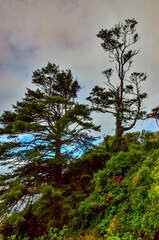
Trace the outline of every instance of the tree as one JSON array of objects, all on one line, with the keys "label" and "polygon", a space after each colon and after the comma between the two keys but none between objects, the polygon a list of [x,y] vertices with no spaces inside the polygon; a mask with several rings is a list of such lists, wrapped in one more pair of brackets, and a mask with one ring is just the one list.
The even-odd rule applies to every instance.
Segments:
[{"label": "tree", "polygon": [[[137,33],[135,28],[137,23],[134,19],[127,19],[124,23],[120,23],[113,28],[109,30],[101,30],[97,36],[103,40],[101,45],[105,51],[109,53],[110,62],[114,64],[114,69],[111,68],[104,71],[103,73],[107,80],[105,83],[107,89],[97,86],[95,86],[87,99],[92,103],[94,110],[105,113],[110,113],[115,117],[116,121],[116,131],[115,133],[117,138],[122,136],[123,133],[131,129],[135,126],[137,120],[142,119],[145,114],[142,103],[147,96],[147,94],[141,92],[141,88],[140,83],[147,79],[145,73],[139,73],[135,72],[131,73],[129,77],[127,75],[129,71],[133,61],[132,60],[134,56],[138,54],[139,51],[134,49],[134,44],[138,41],[139,37]],[[116,79],[118,79],[118,83],[112,78],[114,70],[116,73]]]},{"label": "tree", "polygon": [[[0,118],[0,123],[4,126],[0,130],[1,135],[6,133],[11,141],[0,144],[1,161],[6,162],[6,160],[12,159],[13,167],[12,172],[1,176],[0,180],[1,188],[1,215],[8,213],[20,208],[19,205],[25,205],[33,203],[39,194],[39,189],[42,184],[48,184],[60,186],[62,183],[62,176],[69,163],[73,158],[75,153],[79,153],[79,151],[86,151],[92,147],[92,142],[97,138],[89,136],[88,131],[99,131],[100,127],[94,125],[90,116],[91,110],[85,105],[80,104],[75,101],[80,87],[77,80],[74,80],[70,70],[62,71],[54,64],[48,63],[48,65],[40,70],[35,71],[31,82],[37,86],[36,90],[27,89],[25,96],[22,101],[17,102],[13,107],[13,111],[5,111]],[[19,140],[19,134],[29,134],[28,140]]]},{"label": "tree", "polygon": [[151,113],[149,114],[147,114],[147,118],[154,118],[156,121],[157,126],[159,126],[159,106],[154,108],[153,108]]}]

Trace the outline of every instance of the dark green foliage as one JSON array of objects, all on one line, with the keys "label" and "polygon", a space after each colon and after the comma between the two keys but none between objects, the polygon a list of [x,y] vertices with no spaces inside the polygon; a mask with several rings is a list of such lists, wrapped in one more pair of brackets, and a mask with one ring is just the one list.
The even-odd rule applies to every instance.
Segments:
[{"label": "dark green foliage", "polygon": [[[33,76],[32,83],[38,87],[35,90],[27,89],[25,96],[22,100],[13,105],[13,111],[5,111],[0,118],[0,122],[3,126],[0,131],[1,135],[7,134],[10,142],[0,144],[0,159],[2,163],[7,165],[11,158],[12,169],[12,173],[0,176],[0,215],[3,219],[4,224],[1,227],[1,231],[6,235],[14,233],[24,235],[26,232],[33,236],[38,236],[46,231],[53,225],[61,227],[68,216],[68,203],[63,195],[68,191],[64,181],[63,176],[71,161],[81,153],[89,151],[93,146],[93,142],[96,138],[89,135],[90,131],[99,131],[100,127],[94,125],[90,116],[91,111],[86,105],[80,104],[75,100],[80,87],[76,79],[75,81],[70,70],[62,71],[54,64],[48,63],[48,65],[40,70],[34,71]],[[29,134],[29,140],[19,140],[19,134]]]},{"label": "dark green foliage", "polygon": [[[110,62],[114,63],[114,69],[111,68],[106,70],[103,72],[107,80],[105,83],[107,87],[107,89],[97,86],[95,86],[87,99],[91,102],[94,110],[99,111],[105,113],[110,113],[115,117],[116,121],[116,138],[121,137],[124,132],[129,130],[135,126],[137,120],[143,118],[145,114],[142,104],[143,100],[147,97],[147,93],[142,93],[140,83],[146,80],[146,75],[143,73],[132,72],[128,77],[128,72],[132,64],[132,60],[134,56],[138,54],[139,51],[135,50],[134,49],[133,45],[138,41],[139,37],[136,32],[136,28],[137,22],[133,19],[128,19],[124,23],[120,23],[113,28],[109,30],[101,30],[97,36],[103,40],[102,44],[101,44],[105,51],[109,53]],[[114,71],[117,72],[115,76],[118,80],[118,82],[113,82],[112,76]]]}]

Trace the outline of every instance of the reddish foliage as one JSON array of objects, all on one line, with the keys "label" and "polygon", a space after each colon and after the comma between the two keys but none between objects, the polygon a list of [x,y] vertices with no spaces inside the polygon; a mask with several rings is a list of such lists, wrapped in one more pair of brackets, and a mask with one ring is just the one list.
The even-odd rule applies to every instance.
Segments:
[{"label": "reddish foliage", "polygon": [[113,178],[113,182],[114,181],[118,183],[120,183],[124,177],[123,175],[119,175],[121,176],[117,176]]},{"label": "reddish foliage", "polygon": [[110,201],[112,198],[110,194],[111,193],[107,193],[106,195],[107,201]]}]

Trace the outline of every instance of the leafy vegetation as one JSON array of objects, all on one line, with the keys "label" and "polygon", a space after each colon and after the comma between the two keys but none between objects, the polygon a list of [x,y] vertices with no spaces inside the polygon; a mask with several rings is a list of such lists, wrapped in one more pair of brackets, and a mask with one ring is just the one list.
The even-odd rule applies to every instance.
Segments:
[{"label": "leafy vegetation", "polygon": [[[5,222],[1,225],[1,234],[2,232],[5,240],[8,235],[14,235],[9,239],[17,239],[21,234],[21,239],[26,239],[26,235],[32,239],[36,238],[41,239],[72,239],[107,239],[111,240],[116,239],[157,239],[158,235],[159,197],[159,133],[155,133],[143,131],[140,133],[127,133],[124,138],[128,146],[128,152],[116,152],[108,151],[104,141],[100,146],[85,154],[80,158],[72,162],[67,170],[64,174],[64,181],[62,186],[55,186],[45,183],[40,186],[40,191],[41,195],[21,211],[14,211],[10,216],[6,216]],[[8,201],[17,196],[17,200],[25,187],[21,183],[11,191],[5,194]],[[67,230],[63,236],[60,232],[67,223]],[[53,237],[48,238],[52,232]],[[113,141],[108,143],[111,145]]]}]

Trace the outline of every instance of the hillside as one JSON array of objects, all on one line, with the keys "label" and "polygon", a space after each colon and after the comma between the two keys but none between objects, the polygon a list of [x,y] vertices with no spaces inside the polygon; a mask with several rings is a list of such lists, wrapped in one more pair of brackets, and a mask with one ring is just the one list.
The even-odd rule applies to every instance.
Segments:
[{"label": "hillside", "polygon": [[[4,220],[0,230],[2,235],[1,239],[60,239],[97,239],[120,240],[150,239],[157,240],[159,236],[159,228],[158,224],[159,220],[159,133],[155,133],[142,131],[141,133],[127,133],[123,139],[128,148],[127,151],[115,151],[114,137],[110,137],[98,147],[85,154],[80,158],[70,164],[64,175],[62,184],[58,185],[52,182],[42,184],[39,188],[40,196],[22,210],[14,212]],[[14,185],[12,190],[6,197],[7,202],[23,191],[22,187]]]}]

